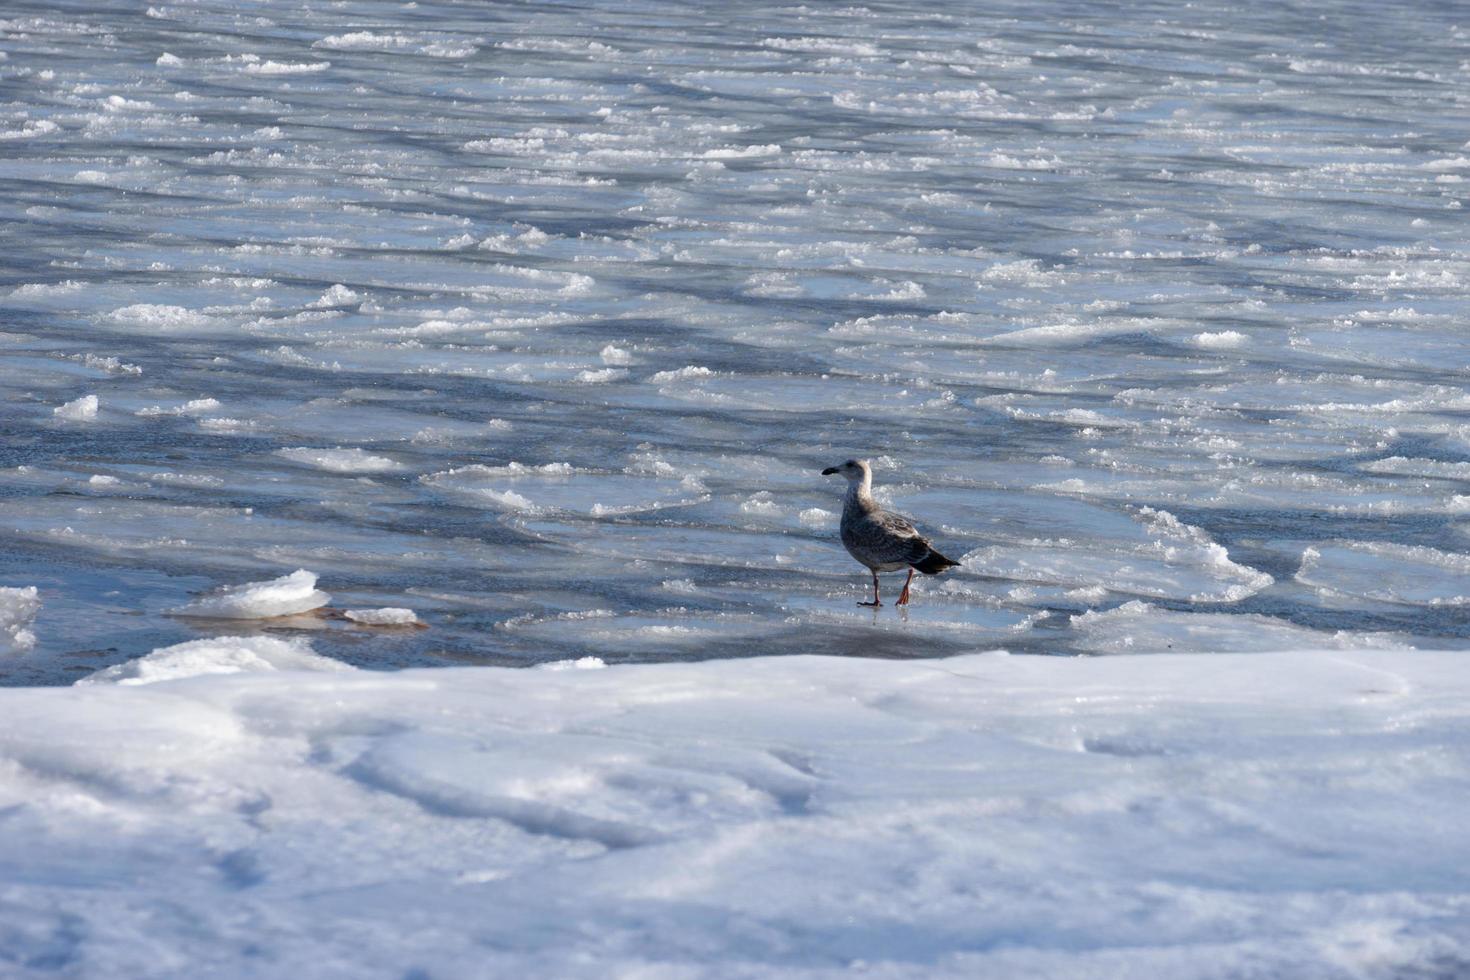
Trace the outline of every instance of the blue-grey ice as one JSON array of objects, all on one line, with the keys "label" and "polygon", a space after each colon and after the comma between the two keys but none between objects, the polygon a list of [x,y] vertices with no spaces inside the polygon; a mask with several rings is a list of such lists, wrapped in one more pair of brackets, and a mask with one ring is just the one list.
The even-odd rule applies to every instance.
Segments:
[{"label": "blue-grey ice", "polygon": [[[92,2],[76,8],[9,0],[0,19],[0,401],[0,587],[40,589],[33,648],[0,683],[54,683],[199,636],[200,620],[168,616],[203,594],[307,571],[340,609],[410,608],[429,629],[368,631],[338,616],[240,622],[309,635],[318,652],[364,667],[683,659],[761,653],[953,653],[990,645],[1044,653],[1250,648],[1287,635],[1318,645],[1466,646],[1470,445],[1463,315],[1470,289],[1467,27],[1451,5],[1399,5],[1391,31],[1365,6],[1250,3],[1088,9],[1065,3],[746,6],[521,3],[493,10],[453,3]],[[914,516],[959,566],[932,580],[906,620],[854,611],[836,500],[814,473],[857,447],[874,457],[881,508]]]}]

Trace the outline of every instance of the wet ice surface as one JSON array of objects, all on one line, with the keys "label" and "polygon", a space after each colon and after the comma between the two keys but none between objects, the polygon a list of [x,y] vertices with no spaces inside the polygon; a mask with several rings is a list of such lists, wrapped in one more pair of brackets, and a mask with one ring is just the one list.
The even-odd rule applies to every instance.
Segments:
[{"label": "wet ice surface", "polygon": [[[1470,641],[1470,350],[1463,336],[1470,267],[1467,29],[1444,10],[1399,9],[1388,33],[1373,9],[1203,3],[1084,15],[1056,6],[801,7],[380,5],[90,4],[84,14],[13,1],[0,19],[0,346],[0,586],[39,588],[33,649],[7,662],[6,683],[55,683],[202,634],[199,620],[172,615],[206,591],[310,571],[338,609],[410,608],[430,628],[386,630],[335,615],[237,621],[230,630],[311,636],[316,651],[362,666],[668,659],[802,651],[918,656],[989,646],[1048,652],[1418,644],[1452,648]],[[839,488],[816,472],[854,454],[874,457],[887,503],[912,514],[963,567],[923,583],[908,617],[855,609],[866,576],[835,543]]]}]

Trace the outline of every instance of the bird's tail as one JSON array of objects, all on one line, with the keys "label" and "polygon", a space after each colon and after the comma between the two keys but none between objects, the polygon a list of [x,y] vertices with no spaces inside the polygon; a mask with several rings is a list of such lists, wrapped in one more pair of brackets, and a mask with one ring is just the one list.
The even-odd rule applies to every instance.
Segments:
[{"label": "bird's tail", "polygon": [[919,571],[927,575],[937,574],[950,567],[958,566],[960,563],[949,559],[931,548],[927,556],[921,561],[912,566]]}]

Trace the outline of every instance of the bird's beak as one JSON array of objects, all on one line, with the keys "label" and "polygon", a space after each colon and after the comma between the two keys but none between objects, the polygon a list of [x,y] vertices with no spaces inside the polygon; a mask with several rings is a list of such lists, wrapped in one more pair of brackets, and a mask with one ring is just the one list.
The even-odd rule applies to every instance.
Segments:
[{"label": "bird's beak", "polygon": [[838,469],[834,467],[828,467],[822,471],[822,475],[833,475],[838,473]]}]

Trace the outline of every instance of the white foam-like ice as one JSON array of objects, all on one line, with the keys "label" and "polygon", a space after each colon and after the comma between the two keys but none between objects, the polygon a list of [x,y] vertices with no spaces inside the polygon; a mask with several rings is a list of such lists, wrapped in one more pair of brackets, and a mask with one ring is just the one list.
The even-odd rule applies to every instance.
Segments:
[{"label": "white foam-like ice", "polygon": [[406,467],[391,458],[372,454],[360,448],[338,448],[319,449],[304,447],[289,447],[277,450],[275,454],[289,460],[329,472],[340,473],[370,473],[398,471]]},{"label": "white foam-like ice", "polygon": [[1210,349],[1231,349],[1245,346],[1249,342],[1249,338],[1246,334],[1233,330],[1214,332],[1204,332],[1196,334],[1191,338],[1194,344],[1200,347]]},{"label": "white foam-like ice", "polygon": [[138,409],[134,414],[144,417],[151,417],[181,415],[194,415],[206,412],[211,412],[221,408],[221,404],[217,399],[206,397],[197,399],[192,399],[176,406],[166,407],[159,405],[154,405]]},{"label": "white foam-like ice", "polygon": [[145,330],[175,331],[208,326],[213,322],[211,317],[201,312],[176,305],[149,303],[138,303],[113,310],[110,315],[111,320],[120,325]]},{"label": "white foam-like ice", "polygon": [[326,61],[310,62],[279,62],[272,60],[267,60],[247,63],[243,66],[243,70],[251,74],[270,75],[285,75],[308,74],[324,71],[331,67],[331,62]]},{"label": "white foam-like ice", "polygon": [[88,394],[54,408],[53,413],[56,417],[72,421],[88,421],[96,419],[99,409],[99,397],[94,394]]},{"label": "white foam-like ice", "polygon": [[317,299],[308,304],[309,307],[318,308],[329,308],[348,305],[358,302],[361,298],[358,293],[342,284],[338,283],[325,290]]},{"label": "white foam-like ice", "polygon": [[41,607],[38,589],[34,586],[21,587],[0,587],[0,649],[7,651],[23,651],[33,648],[37,637],[30,627]]}]

